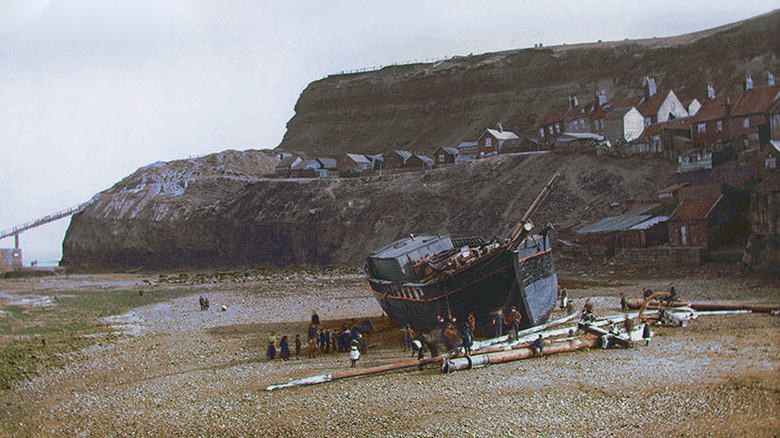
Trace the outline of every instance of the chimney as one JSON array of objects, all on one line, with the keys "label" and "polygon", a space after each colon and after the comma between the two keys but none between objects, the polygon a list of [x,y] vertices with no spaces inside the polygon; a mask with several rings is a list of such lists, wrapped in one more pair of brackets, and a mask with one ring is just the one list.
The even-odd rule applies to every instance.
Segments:
[{"label": "chimney", "polygon": [[601,90],[596,93],[595,100],[596,101],[595,105],[597,109],[602,107],[607,101],[606,94],[605,90]]},{"label": "chimney", "polygon": [[498,122],[497,127],[498,132],[503,132],[503,127],[501,123],[499,123]]},{"label": "chimney", "polygon": [[644,78],[645,92],[645,99],[648,100],[653,96],[656,94],[656,84],[654,78],[647,76]]},{"label": "chimney", "polygon": [[715,99],[716,95],[716,94],[713,84],[712,86],[711,84],[707,86],[707,96],[708,100],[710,100]]},{"label": "chimney", "polygon": [[570,108],[573,108],[577,106],[578,104],[576,96],[570,96],[569,98]]},{"label": "chimney", "polygon": [[750,73],[746,73],[745,80],[745,91],[748,91],[753,89],[753,81],[751,76]]},{"label": "chimney", "polygon": [[767,72],[767,86],[773,87],[774,85],[775,87],[775,78],[772,73],[773,72]]}]

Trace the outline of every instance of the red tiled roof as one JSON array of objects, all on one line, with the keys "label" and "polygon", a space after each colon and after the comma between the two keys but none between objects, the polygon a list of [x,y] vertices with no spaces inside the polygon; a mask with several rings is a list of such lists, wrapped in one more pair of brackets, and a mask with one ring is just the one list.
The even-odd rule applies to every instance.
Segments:
[{"label": "red tiled roof", "polygon": [[772,105],[780,96],[780,88],[776,87],[763,87],[750,90],[742,93],[738,101],[734,104],[732,114],[734,116],[741,116],[751,114],[767,112]]},{"label": "red tiled roof", "polygon": [[701,220],[706,219],[709,214],[722,198],[722,195],[717,198],[703,199],[687,199],[681,202],[669,218],[669,221],[678,221]]},{"label": "red tiled roof", "polygon": [[730,108],[733,106],[739,97],[739,94],[735,93],[725,94],[704,102],[696,115],[692,117],[691,123],[712,120],[717,120],[724,119],[728,116]]},{"label": "red tiled roof", "polygon": [[668,94],[656,93],[648,100],[643,100],[637,108],[644,116],[648,117],[658,112],[661,106],[666,98]]},{"label": "red tiled roof", "polygon": [[568,106],[562,106],[547,113],[543,119],[539,123],[540,127],[546,126],[553,123],[562,121],[566,113],[568,112],[569,108]]}]

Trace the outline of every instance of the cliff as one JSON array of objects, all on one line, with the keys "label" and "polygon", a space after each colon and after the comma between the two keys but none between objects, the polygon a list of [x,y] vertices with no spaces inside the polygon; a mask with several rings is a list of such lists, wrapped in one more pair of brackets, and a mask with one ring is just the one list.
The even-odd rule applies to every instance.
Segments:
[{"label": "cliff", "polygon": [[381,153],[396,149],[431,154],[440,146],[453,147],[464,141],[474,141],[487,128],[501,123],[505,129],[534,137],[536,124],[549,110],[567,103],[568,96],[577,96],[581,102],[592,100],[597,91],[605,90],[609,99],[641,94],[643,76],[653,76],[661,89],[674,89],[679,98],[706,99],[706,86],[711,83],[720,94],[740,88],[746,72],[751,72],[757,80],[764,80],[767,71],[777,72],[780,53],[780,10],[722,28],[678,37],[529,49],[456,57],[430,64],[391,66],[375,71],[330,76],[312,83],[302,92],[279,149],[321,156],[335,156],[345,153]]},{"label": "cliff", "polygon": [[[561,172],[561,177],[533,220],[537,224],[555,223],[554,236],[565,236],[570,227],[621,211],[630,198],[648,196],[671,181],[674,169],[670,163],[641,160],[618,160],[587,156],[538,153],[525,155],[506,155],[419,173],[351,179],[268,180],[227,167],[178,161],[144,168],[99,195],[85,211],[73,217],[64,242],[62,264],[88,270],[169,269],[199,269],[298,266],[360,266],[368,253],[407,234],[448,233],[455,236],[484,235],[508,235],[554,172]],[[210,177],[197,180],[187,178],[195,168]]]},{"label": "cliff", "polygon": [[[85,211],[73,216],[63,244],[63,265],[89,270],[172,269],[301,266],[359,266],[368,253],[407,234],[448,233],[455,236],[508,234],[549,178],[557,171],[563,175],[533,220],[536,224],[555,223],[554,237],[566,238],[572,227],[621,212],[630,199],[647,197],[673,180],[672,163],[545,153],[501,156],[420,173],[355,179],[265,180],[276,159],[260,151],[227,151],[206,157],[145,166],[96,197]],[[539,48],[453,58],[435,63],[394,66],[371,72],[329,76],[304,89],[279,149],[331,157],[347,152],[366,153],[402,149],[425,153],[477,138],[484,129],[498,124],[522,134],[533,134],[537,121],[550,109],[565,103],[568,95],[579,95],[582,102],[603,88],[611,99],[637,93],[642,76],[654,75],[661,89],[672,88],[682,97],[701,97],[708,83],[723,91],[738,88],[747,70],[757,78],[767,70],[778,71],[780,11],[719,29],[676,38],[591,44],[573,47]]]}]

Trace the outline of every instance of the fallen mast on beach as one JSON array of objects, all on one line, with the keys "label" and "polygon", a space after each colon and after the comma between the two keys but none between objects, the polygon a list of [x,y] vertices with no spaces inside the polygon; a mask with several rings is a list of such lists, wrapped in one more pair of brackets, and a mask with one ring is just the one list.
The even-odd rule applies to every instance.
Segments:
[{"label": "fallen mast on beach", "polygon": [[[406,360],[385,365],[359,369],[353,369],[292,380],[286,383],[267,386],[266,391],[317,384],[349,378],[390,372],[439,367],[444,373],[483,367],[489,365],[593,348],[632,348],[641,340],[649,341],[645,327],[652,322],[675,327],[684,327],[688,321],[703,315],[750,313],[746,306],[720,306],[716,307],[696,306],[703,310],[697,310],[687,305],[666,307],[656,303],[653,309],[643,314],[642,310],[626,314],[619,314],[590,321],[580,320],[577,325],[556,328],[576,318],[579,314],[573,314],[549,323],[519,331],[514,339],[506,336],[474,342],[471,355],[466,355],[459,351],[449,352],[443,355],[419,360]],[[751,311],[777,315],[780,306],[759,306]],[[628,330],[622,324],[627,320],[643,322]],[[544,339],[542,345],[534,345],[535,339]]]}]

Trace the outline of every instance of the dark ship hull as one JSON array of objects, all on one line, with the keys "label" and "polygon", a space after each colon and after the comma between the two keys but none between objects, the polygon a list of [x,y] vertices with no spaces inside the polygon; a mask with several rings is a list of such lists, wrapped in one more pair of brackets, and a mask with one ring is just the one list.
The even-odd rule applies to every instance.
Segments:
[{"label": "dark ship hull", "polygon": [[[521,328],[545,323],[555,305],[557,296],[557,281],[547,235],[528,239],[516,249],[507,248],[504,244],[493,243],[494,247],[491,254],[490,243],[460,247],[457,239],[452,240],[454,248],[461,253],[484,254],[463,259],[463,267],[448,275],[434,276],[433,281],[400,281],[384,278],[377,266],[388,248],[413,247],[412,241],[416,239],[442,239],[438,236],[423,236],[399,241],[374,253],[368,260],[365,269],[369,287],[386,314],[401,326],[409,325],[414,329],[426,332],[437,328],[437,318],[450,315],[460,322],[465,322],[470,314],[475,316],[477,332],[485,334],[493,334],[492,321],[496,313],[515,307],[522,315]],[[413,256],[401,251],[400,259],[414,260]]]}]

